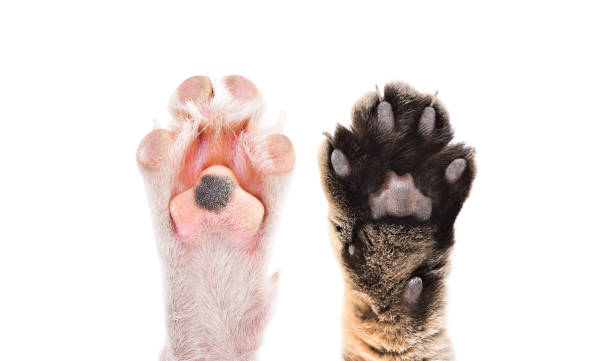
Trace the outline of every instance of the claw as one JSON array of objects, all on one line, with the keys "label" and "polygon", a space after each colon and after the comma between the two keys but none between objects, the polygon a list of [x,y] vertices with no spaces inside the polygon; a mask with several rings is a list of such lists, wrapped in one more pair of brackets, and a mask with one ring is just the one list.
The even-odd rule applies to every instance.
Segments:
[{"label": "claw", "polygon": [[377,84],[376,83],[375,88],[376,92],[378,97],[381,102],[383,101],[383,98],[380,90]]},{"label": "claw", "polygon": [[429,106],[432,108],[435,103],[437,99],[438,93],[437,89],[432,98],[432,100]]},{"label": "claw", "polygon": [[276,270],[270,277],[270,280],[272,283],[276,285],[278,282],[280,274],[280,271]]}]

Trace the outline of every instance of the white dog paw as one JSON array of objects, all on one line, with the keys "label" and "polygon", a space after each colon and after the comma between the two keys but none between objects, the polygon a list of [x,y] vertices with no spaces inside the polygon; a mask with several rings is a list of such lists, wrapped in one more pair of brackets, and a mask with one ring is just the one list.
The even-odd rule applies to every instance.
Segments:
[{"label": "white dog paw", "polygon": [[146,184],[159,248],[165,275],[168,336],[168,343],[161,357],[167,359],[198,359],[215,360],[240,359],[253,352],[259,345],[276,283],[276,277],[265,277],[266,245],[282,185],[294,162],[293,146],[287,137],[274,131],[263,131],[259,124],[263,113],[263,99],[254,84],[244,77],[233,75],[214,81],[204,76],[195,76],[184,81],[174,93],[169,107],[174,120],[169,130],[157,128],[143,138],[137,152],[137,159]]}]

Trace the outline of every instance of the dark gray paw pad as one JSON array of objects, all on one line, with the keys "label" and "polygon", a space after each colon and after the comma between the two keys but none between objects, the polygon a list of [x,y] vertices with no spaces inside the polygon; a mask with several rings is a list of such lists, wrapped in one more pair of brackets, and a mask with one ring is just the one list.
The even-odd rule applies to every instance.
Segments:
[{"label": "dark gray paw pad", "polygon": [[455,183],[461,176],[465,170],[467,165],[467,161],[463,158],[459,158],[452,161],[448,166],[445,171],[445,177],[447,181],[451,184]]},{"label": "dark gray paw pad", "polygon": [[413,216],[422,221],[429,219],[432,211],[432,199],[422,194],[414,184],[414,180],[411,174],[407,173],[400,177],[395,172],[390,171],[380,189],[375,192],[370,194],[368,198],[369,205],[374,219],[379,219],[387,215],[398,217],[402,217]]},{"label": "dark gray paw pad", "polygon": [[428,137],[432,134],[435,126],[435,119],[436,115],[435,110],[432,106],[427,106],[424,110],[420,118],[419,123],[419,131],[423,136]]},{"label": "dark gray paw pad", "polygon": [[377,112],[377,120],[380,127],[384,130],[388,132],[392,131],[395,125],[394,115],[390,102],[383,101],[378,105]]},{"label": "dark gray paw pad", "polygon": [[331,154],[331,163],[334,170],[338,176],[343,177],[350,175],[351,171],[351,167],[349,162],[347,158],[342,151],[338,150],[339,149],[334,149]]},{"label": "dark gray paw pad", "polygon": [[224,177],[213,175],[205,175],[195,189],[195,193],[196,203],[203,208],[210,211],[216,211],[225,207],[229,200],[234,187],[233,181],[228,177]]},{"label": "dark gray paw pad", "polygon": [[421,277],[414,277],[409,280],[405,290],[403,294],[403,300],[409,305],[413,305],[417,303],[422,292],[423,288],[423,283]]}]

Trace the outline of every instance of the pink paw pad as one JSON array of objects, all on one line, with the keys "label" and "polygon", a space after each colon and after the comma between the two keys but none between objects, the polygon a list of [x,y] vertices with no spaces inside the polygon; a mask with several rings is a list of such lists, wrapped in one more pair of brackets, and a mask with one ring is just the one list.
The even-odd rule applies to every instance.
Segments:
[{"label": "pink paw pad", "polygon": [[[214,96],[214,92],[211,80],[205,76],[193,76],[182,82],[175,91],[176,100],[182,105],[191,102],[202,112],[205,112],[207,105]],[[175,106],[171,108],[172,113],[179,119],[186,119],[190,117],[184,110]]]},{"label": "pink paw pad", "polygon": [[231,75],[224,78],[224,82],[226,86],[232,95],[237,98],[243,100],[249,100],[261,97],[257,88],[251,81],[244,77],[239,75]]},{"label": "pink paw pad", "polygon": [[176,91],[178,98],[181,103],[185,103],[188,101],[193,101],[197,103],[204,102],[208,101],[214,94],[211,81],[208,77],[204,76],[194,76],[187,79],[180,84]]},{"label": "pink paw pad", "polygon": [[[281,134],[271,134],[261,141],[256,141],[251,136],[250,119],[247,115],[244,121],[223,123],[225,118],[235,115],[223,113],[235,108],[223,108],[224,104],[233,104],[222,99],[215,103],[215,98],[229,95],[233,99],[247,102],[261,98],[258,90],[250,80],[238,75],[231,75],[221,79],[227,92],[220,89],[214,90],[212,81],[207,76],[195,76],[187,79],[180,84],[175,92],[171,110],[181,122],[200,122],[200,131],[186,146],[181,167],[177,175],[180,186],[170,202],[169,209],[174,225],[175,234],[186,244],[199,240],[224,239],[238,247],[250,249],[255,246],[265,213],[264,206],[260,199],[265,199],[262,184],[271,176],[288,172],[292,169],[295,157],[293,147],[289,139]],[[144,164],[157,165],[164,159],[174,139],[174,133],[158,129],[144,139],[138,157]],[[210,118],[199,119],[192,118],[194,105],[202,115],[215,114],[210,123],[206,123]]]},{"label": "pink paw pad", "polygon": [[174,134],[168,130],[162,129],[157,129],[150,132],[141,142],[137,151],[137,160],[143,165],[150,168],[155,168],[166,158],[168,151],[174,140]]},{"label": "pink paw pad", "polygon": [[266,172],[270,174],[279,174],[286,173],[292,170],[295,159],[295,155],[293,146],[289,138],[281,134],[272,134],[267,137],[263,143],[263,151],[265,155],[263,167]]},{"label": "pink paw pad", "polygon": [[174,222],[176,233],[184,242],[203,232],[209,235],[222,234],[238,247],[247,248],[254,246],[252,243],[262,222],[264,214],[263,204],[256,198],[241,187],[233,172],[228,168],[216,165],[208,168],[202,172],[197,185],[175,196],[170,203],[170,213]]}]

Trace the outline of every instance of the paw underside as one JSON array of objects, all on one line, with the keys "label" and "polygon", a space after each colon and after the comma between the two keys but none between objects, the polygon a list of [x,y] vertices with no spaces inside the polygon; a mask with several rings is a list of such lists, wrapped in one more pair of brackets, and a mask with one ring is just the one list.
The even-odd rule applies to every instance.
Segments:
[{"label": "paw underside", "polygon": [[137,155],[144,177],[153,185],[152,191],[169,202],[160,206],[168,208],[171,218],[173,231],[178,239],[186,243],[215,234],[223,234],[224,238],[230,238],[240,246],[253,247],[252,241],[257,238],[267,209],[273,206],[270,202],[274,197],[267,193],[269,188],[280,175],[288,173],[292,168],[294,157],[291,142],[283,135],[272,132],[264,133],[258,125],[263,109],[263,101],[256,87],[248,79],[238,76],[227,76],[214,85],[208,77],[198,76],[188,79],[179,86],[172,99],[170,109],[175,119],[170,130],[157,129],[148,134],[140,144]]},{"label": "paw underside", "polygon": [[265,265],[268,236],[284,181],[293,166],[294,154],[291,142],[273,125],[264,129],[259,124],[263,114],[264,104],[258,89],[246,78],[234,75],[212,80],[205,76],[195,76],[184,81],[176,90],[171,100],[170,111],[174,119],[169,129],[155,129],[141,141],[137,154],[138,164],[145,181],[165,278],[168,336],[168,342],[162,354],[162,359],[248,360],[258,346],[275,290],[276,276],[267,278]]},{"label": "paw underside", "polygon": [[321,168],[323,186],[330,205],[330,217],[338,255],[347,272],[347,277],[357,290],[365,294],[374,309],[383,312],[396,302],[424,310],[426,300],[433,282],[440,281],[439,277],[427,275],[429,271],[443,267],[444,257],[437,257],[453,243],[452,234],[453,223],[469,191],[475,172],[472,149],[462,144],[450,144],[453,134],[446,111],[434,95],[421,94],[405,83],[395,82],[385,85],[383,96],[378,90],[367,94],[355,104],[352,113],[352,124],[350,128],[339,125],[332,136],[328,134],[321,151],[319,160]]},{"label": "paw underside", "polygon": [[353,121],[351,129],[339,125],[334,135],[328,135],[329,177],[341,186],[350,206],[361,212],[362,218],[376,220],[391,218],[436,223],[452,221],[468,192],[474,173],[473,160],[473,150],[461,144],[448,145],[454,136],[446,112],[434,96],[420,94],[405,84],[393,83],[386,86],[383,97],[377,92],[368,93],[353,109]]}]

